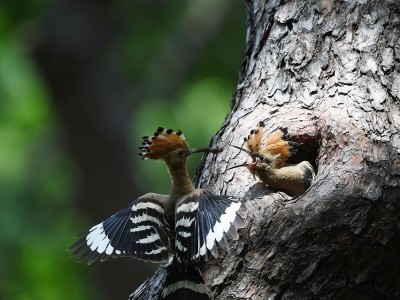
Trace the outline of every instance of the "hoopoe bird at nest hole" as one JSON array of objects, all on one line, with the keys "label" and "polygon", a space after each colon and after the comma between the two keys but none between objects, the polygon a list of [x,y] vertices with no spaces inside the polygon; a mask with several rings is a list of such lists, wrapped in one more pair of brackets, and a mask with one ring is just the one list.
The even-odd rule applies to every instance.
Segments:
[{"label": "hoopoe bird at nest hole", "polygon": [[263,143],[264,128],[265,126],[264,122],[260,121],[255,129],[251,130],[250,135],[244,138],[244,143],[247,150],[237,146],[232,146],[249,154],[252,160],[250,163],[246,163],[229,168],[246,167],[254,177],[257,176],[262,182],[270,187],[284,192],[291,196],[298,196],[304,193],[310,186],[315,174],[313,167],[308,161],[303,161],[295,165],[286,165],[286,161],[294,152],[293,146],[297,143],[286,141],[287,135],[287,129],[279,129],[271,133]]},{"label": "hoopoe bird at nest hole", "polygon": [[143,137],[140,156],[144,159],[162,160],[166,165],[171,178],[172,186],[170,194],[166,195],[151,193],[146,194],[133,201],[128,207],[118,212],[102,222],[92,227],[86,235],[70,247],[73,256],[80,255],[79,261],[86,261],[90,264],[97,260],[103,261],[110,257],[131,257],[152,262],[160,262],[173,257],[173,261],[167,269],[167,276],[161,299],[209,299],[205,285],[198,267],[199,262],[208,260],[209,256],[218,257],[217,243],[224,251],[229,249],[227,238],[234,240],[238,239],[237,230],[243,227],[246,209],[241,199],[229,196],[216,195],[207,190],[195,188],[189,176],[187,168],[187,160],[190,155],[200,152],[211,152],[215,154],[223,151],[218,148],[207,148],[191,149],[181,131],[166,130],[159,127],[152,137]]}]

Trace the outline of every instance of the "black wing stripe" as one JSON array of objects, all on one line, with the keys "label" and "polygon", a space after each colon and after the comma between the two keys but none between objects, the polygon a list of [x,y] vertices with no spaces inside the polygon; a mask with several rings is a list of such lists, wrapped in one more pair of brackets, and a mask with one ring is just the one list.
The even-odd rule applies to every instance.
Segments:
[{"label": "black wing stripe", "polygon": [[[118,248],[118,243],[114,241],[119,241],[121,234],[120,228],[124,226],[127,222],[122,222],[122,220],[114,215],[105,221],[103,223],[103,227],[109,229],[105,231],[108,232],[108,236],[110,240],[110,242],[113,241],[114,247],[108,247],[108,249],[106,249],[105,254],[110,255],[115,251],[111,248]],[[117,236],[118,234],[118,238],[116,238]]]},{"label": "black wing stripe", "polygon": [[112,251],[118,256],[125,256],[130,254],[126,252],[128,251],[127,242],[128,237],[127,230],[128,229],[130,224],[129,220],[126,216],[130,215],[127,213],[125,217],[120,219],[119,218],[119,222],[120,226],[118,226],[118,231],[115,232],[117,239],[114,239],[115,251]]},{"label": "black wing stripe", "polygon": [[115,215],[103,222],[103,227],[110,241],[108,246],[105,251],[98,251],[107,255],[111,255],[119,250],[124,248],[120,247],[120,242],[123,237],[126,236],[126,229],[128,220],[124,215],[129,215],[129,209],[122,210],[122,212]]}]

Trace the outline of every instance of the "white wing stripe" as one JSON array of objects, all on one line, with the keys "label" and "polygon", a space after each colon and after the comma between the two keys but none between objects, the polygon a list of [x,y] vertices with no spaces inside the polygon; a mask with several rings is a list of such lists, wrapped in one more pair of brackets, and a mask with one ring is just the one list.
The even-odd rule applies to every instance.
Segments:
[{"label": "white wing stripe", "polygon": [[161,239],[158,233],[153,233],[155,234],[152,234],[146,237],[147,238],[140,239],[135,243],[146,244],[152,243],[158,240],[162,240]]},{"label": "white wing stripe", "polygon": [[217,221],[213,228],[214,234],[215,232],[215,237],[218,242],[223,238],[224,230],[224,229],[223,225],[219,222]]},{"label": "white wing stripe", "polygon": [[206,254],[206,245],[204,244],[200,249],[200,255],[202,256]]},{"label": "white wing stripe", "polygon": [[228,232],[232,222],[235,220],[237,211],[241,208],[241,202],[232,202],[230,206],[226,208],[225,212],[220,218],[220,222],[217,221],[212,230],[207,234],[205,243],[201,246],[200,251],[200,255],[202,256],[205,254],[206,248],[211,250],[215,244],[214,240],[220,241],[223,236],[223,232]]},{"label": "white wing stripe", "polygon": [[198,209],[199,203],[198,201],[194,202],[191,202],[183,204],[182,204],[177,208],[177,212],[193,212]]},{"label": "white wing stripe", "polygon": [[212,232],[212,228],[208,234],[207,233],[206,241],[207,245],[207,249],[211,250],[214,246],[215,244],[214,239],[215,241],[215,235],[213,231]]},{"label": "white wing stripe", "polygon": [[183,217],[176,222],[175,227],[175,228],[179,226],[190,227],[192,223],[193,223],[195,219],[194,218],[190,219],[190,217],[185,218],[185,216]]},{"label": "white wing stripe", "polygon": [[167,248],[165,247],[160,247],[158,248],[148,252],[145,252],[145,254],[150,255],[160,254],[162,252],[167,250]]},{"label": "white wing stripe", "polygon": [[160,220],[154,217],[150,216],[145,213],[142,214],[142,215],[134,217],[133,219],[131,216],[130,220],[135,224],[139,224],[143,222],[150,221],[151,221],[163,227],[163,225],[160,221]]},{"label": "white wing stripe", "polygon": [[207,294],[207,290],[205,284],[201,283],[197,283],[186,280],[182,281],[179,281],[172,284],[165,288],[162,293],[162,297],[164,298],[170,294],[171,294],[180,289],[189,289],[201,294]]},{"label": "white wing stripe", "polygon": [[102,253],[107,249],[110,244],[110,241],[106,234],[105,235],[104,229],[102,223],[101,223],[91,228],[94,229],[88,234],[86,238],[87,244],[89,246],[92,251],[97,251],[98,253]]},{"label": "white wing stripe", "polygon": [[142,209],[154,209],[158,211],[158,212],[162,214],[164,213],[164,209],[160,205],[150,202],[139,202],[139,203],[132,205],[131,211],[136,211]]},{"label": "white wing stripe", "polygon": [[235,220],[236,216],[236,212],[240,209],[241,203],[237,202],[232,202],[230,206],[225,210],[225,214],[222,215],[220,219],[220,222],[223,227],[224,232],[228,232],[231,223]]},{"label": "white wing stripe", "polygon": [[109,244],[105,252],[107,255],[111,255],[113,253],[114,249],[115,248],[110,245],[112,244]]},{"label": "white wing stripe", "polygon": [[149,225],[141,225],[130,229],[131,234],[132,233],[135,232],[138,232],[148,230],[153,228],[155,228]]},{"label": "white wing stripe", "polygon": [[179,240],[178,239],[175,241],[175,245],[177,249],[183,252],[186,252],[187,250],[187,248],[183,246]]},{"label": "white wing stripe", "polygon": [[87,244],[90,245],[94,242],[95,238],[98,234],[99,233],[98,230],[101,225],[102,227],[102,224],[101,223],[94,226],[90,229],[89,233],[86,237]]},{"label": "white wing stripe", "polygon": [[192,236],[191,235],[191,233],[190,232],[182,231],[178,231],[177,234],[185,238]]}]

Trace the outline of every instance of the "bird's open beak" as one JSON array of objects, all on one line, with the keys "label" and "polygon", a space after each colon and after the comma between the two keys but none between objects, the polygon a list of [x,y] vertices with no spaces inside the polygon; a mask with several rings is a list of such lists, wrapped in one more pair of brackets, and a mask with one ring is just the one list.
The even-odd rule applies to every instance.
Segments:
[{"label": "bird's open beak", "polygon": [[218,148],[212,148],[206,147],[208,148],[200,148],[190,149],[189,151],[189,155],[191,155],[195,153],[204,152],[210,152],[214,154],[218,154],[218,153],[222,152],[222,148],[216,147]]},{"label": "bird's open beak", "polygon": [[247,167],[253,175],[254,180],[255,178],[255,174],[253,170],[252,172],[252,168],[257,162],[257,158],[260,158],[260,156],[245,149],[241,147],[234,145],[229,145],[240,150],[248,154],[252,159],[252,163],[245,163],[228,168],[227,170],[229,170],[241,167]]},{"label": "bird's open beak", "polygon": [[265,161],[272,162],[266,157],[264,157],[257,153],[252,153],[249,151],[241,147],[234,145],[229,145],[240,150],[246,153],[252,158],[254,164],[258,158],[261,161]]}]

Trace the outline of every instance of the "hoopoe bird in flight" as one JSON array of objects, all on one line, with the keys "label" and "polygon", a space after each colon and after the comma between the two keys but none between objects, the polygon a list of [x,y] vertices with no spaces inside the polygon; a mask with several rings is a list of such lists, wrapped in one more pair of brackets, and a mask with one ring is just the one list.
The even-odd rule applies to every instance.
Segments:
[{"label": "hoopoe bird in flight", "polygon": [[247,150],[237,146],[232,146],[249,154],[252,159],[251,163],[246,163],[229,168],[246,167],[253,175],[258,177],[261,181],[270,187],[284,192],[291,196],[298,196],[304,193],[310,186],[315,174],[313,167],[308,161],[303,161],[296,165],[286,165],[286,162],[293,152],[293,147],[294,143],[286,140],[287,130],[283,129],[279,129],[273,132],[263,142],[265,124],[261,120],[255,129],[251,130],[250,135],[244,138],[244,142]]},{"label": "hoopoe bird in flight", "polygon": [[144,136],[140,156],[144,159],[162,160],[166,165],[172,181],[172,187],[169,195],[163,195],[152,193],[145,194],[132,202],[128,207],[118,212],[102,222],[92,227],[86,235],[70,247],[73,256],[80,255],[79,261],[86,261],[90,264],[97,260],[103,261],[110,257],[131,257],[152,262],[160,262],[173,257],[172,264],[167,268],[168,272],[161,299],[209,299],[206,288],[198,267],[199,262],[208,260],[209,256],[218,257],[217,243],[223,250],[228,250],[229,246],[227,238],[234,240],[238,239],[237,229],[244,227],[244,220],[246,213],[246,209],[241,199],[229,196],[216,195],[207,190],[195,188],[189,176],[187,168],[187,160],[190,155],[200,152],[208,152],[217,153],[222,151],[218,148],[207,148],[191,149],[181,131],[166,130],[159,127],[152,137]]}]

